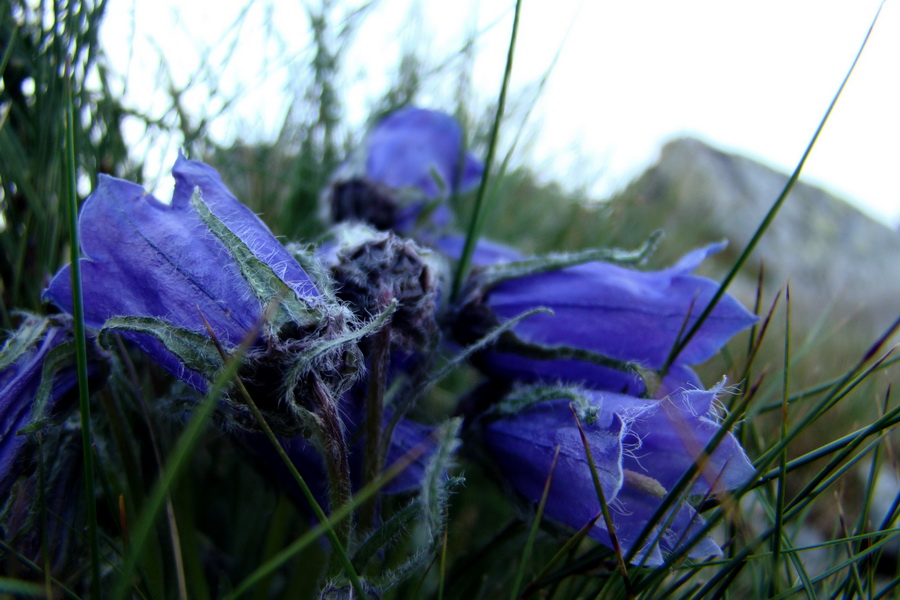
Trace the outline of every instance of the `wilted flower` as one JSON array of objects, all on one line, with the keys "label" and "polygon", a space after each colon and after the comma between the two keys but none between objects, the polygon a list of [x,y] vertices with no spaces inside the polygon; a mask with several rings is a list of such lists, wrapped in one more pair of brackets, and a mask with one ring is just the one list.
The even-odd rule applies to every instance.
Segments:
[{"label": "wilted flower", "polygon": [[[630,551],[667,494],[687,470],[698,461],[701,468],[687,496],[699,500],[741,486],[756,473],[735,437],[727,432],[708,458],[703,459],[703,450],[720,429],[715,403],[722,384],[710,390],[682,390],[659,401],[612,393],[587,390],[559,392],[555,398],[552,390],[540,390],[549,399],[531,404],[520,411],[487,423],[484,436],[489,450],[507,480],[527,501],[538,502],[557,446],[561,447],[545,510],[547,516],[578,529],[597,518],[588,535],[612,548],[612,544],[601,510],[584,447],[571,406],[575,402],[612,518],[616,536],[623,552]],[[720,554],[720,548],[707,536],[695,539],[705,522],[690,504],[678,501],[655,526],[636,555],[633,562],[656,566],[663,562],[663,554],[691,544],[688,557],[702,559]]]},{"label": "wilted flower", "polygon": [[348,304],[358,317],[366,319],[383,311],[393,301],[397,301],[397,308],[390,319],[390,337],[393,343],[407,351],[423,350],[433,339],[437,331],[435,315],[438,292],[437,276],[432,261],[438,256],[420,247],[411,240],[400,237],[390,231],[380,232],[361,225],[337,227],[335,234],[338,238],[333,259],[329,261],[330,271],[336,287],[335,295]]},{"label": "wilted flower", "polygon": [[355,152],[335,174],[323,197],[331,221],[362,221],[382,230],[391,229],[405,235],[413,234],[422,218],[427,216],[430,228],[440,229],[449,225],[451,214],[445,201],[453,194],[467,191],[477,184],[483,172],[483,164],[472,155],[463,151],[463,136],[461,128],[453,117],[437,111],[409,107],[393,112],[379,122],[367,135],[362,148]]},{"label": "wilted flower", "polygon": [[[260,406],[282,412],[294,403],[297,387],[310,372],[336,386],[345,375],[352,374],[355,346],[334,344],[334,351],[316,354],[317,360],[301,361],[323,339],[331,340],[345,332],[347,312],[324,296],[309,275],[257,217],[231,194],[212,167],[180,156],[174,165],[175,188],[171,204],[162,203],[133,183],[101,175],[97,190],[85,201],[79,220],[83,257],[81,261],[86,325],[118,331],[180,379],[203,391],[222,368],[222,360],[206,328],[207,322],[215,339],[228,350],[236,347],[252,330],[260,329],[259,339],[247,356],[242,374]],[[72,311],[69,267],[65,266],[53,279],[44,296],[65,311]],[[295,416],[280,414],[272,424],[296,432]],[[232,405],[243,425],[252,422],[237,403]],[[264,317],[267,306],[273,313]]]},{"label": "wilted flower", "polygon": [[[592,388],[640,395],[646,391],[642,378],[630,368],[661,369],[679,336],[694,324],[719,287],[714,281],[690,274],[707,256],[722,249],[724,244],[714,244],[691,252],[670,268],[653,272],[644,272],[599,261],[507,279],[479,286],[477,272],[466,304],[452,323],[456,338],[467,344],[498,324],[537,307],[550,308],[554,314],[535,314],[515,325],[512,334],[476,358],[477,365],[491,375],[522,381],[569,382]],[[726,293],[672,365],[662,388],[669,392],[684,386],[700,387],[700,383],[689,367],[713,356],[731,336],[756,322],[756,317]]]}]

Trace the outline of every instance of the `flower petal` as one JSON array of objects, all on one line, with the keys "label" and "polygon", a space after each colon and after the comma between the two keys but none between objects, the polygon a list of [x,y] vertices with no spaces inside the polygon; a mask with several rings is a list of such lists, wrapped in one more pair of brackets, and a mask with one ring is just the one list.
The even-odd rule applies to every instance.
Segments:
[{"label": "flower petal", "polygon": [[[486,291],[485,305],[503,321],[540,306],[550,308],[555,314],[535,314],[516,325],[514,332],[526,341],[551,346],[567,346],[587,350],[616,360],[635,362],[647,368],[661,369],[680,334],[694,323],[717,290],[717,282],[689,274],[702,258],[720,247],[712,246],[690,253],[672,268],[655,272],[643,272],[601,262],[593,262],[564,269],[503,281]],[[644,387],[633,377],[598,365],[561,361],[516,360],[515,356],[501,356],[486,352],[482,359],[487,368],[497,367],[503,375],[529,380],[564,380],[583,383],[590,387],[641,393]],[[756,317],[730,295],[725,295],[676,361],[676,365],[694,364],[710,358],[736,333],[756,323]]]},{"label": "flower petal", "polygon": [[[66,354],[58,354],[61,345],[71,340],[71,328],[55,325],[43,327],[38,317],[28,317],[19,328],[20,332],[29,327],[41,327],[42,331],[26,348],[14,349],[12,337],[0,351],[0,359],[6,366],[0,370],[0,498],[6,498],[12,485],[22,473],[23,468],[32,461],[26,452],[32,438],[19,432],[30,425],[62,414],[73,402],[78,381],[73,355],[70,360],[65,360]],[[94,344],[88,344],[88,376],[95,378],[105,373],[105,365],[99,357]],[[41,391],[42,387],[46,396],[40,403]],[[51,378],[42,382],[43,377]],[[11,356],[14,351],[18,356]]]},{"label": "flower petal", "polygon": [[[569,400],[555,400],[539,403],[515,415],[496,420],[485,428],[485,441],[502,474],[515,490],[529,502],[536,503],[541,499],[546,480],[551,471],[551,467],[556,448],[560,448],[558,460],[555,468],[545,509],[546,516],[577,529],[582,527],[600,514],[601,508],[583,443],[572,413]],[[593,423],[583,425],[606,500],[612,502],[622,485],[622,448],[623,422],[617,415],[603,412]],[[601,520],[595,528],[606,529]]]},{"label": "flower petal", "polygon": [[456,191],[466,191],[479,182],[484,166],[471,154],[462,155],[463,136],[461,128],[454,118],[442,112],[410,107],[395,111],[379,122],[366,138],[367,155],[366,172],[368,179],[396,189],[411,187],[419,189],[430,199],[445,198]]},{"label": "flower petal", "polygon": [[[523,258],[522,253],[510,247],[484,239],[480,239],[476,243],[472,258],[472,265],[479,267],[486,266],[519,260]],[[465,242],[465,237],[460,235],[451,235],[440,238],[436,244],[438,250],[453,259],[458,260],[462,254]]]},{"label": "flower petal", "polygon": [[[669,524],[664,534],[659,537],[660,525],[656,525],[640,550],[635,555],[631,563],[649,566],[658,566],[663,564],[663,552],[668,553],[680,548],[686,543],[694,543],[694,539],[699,531],[705,524],[705,520],[688,503],[681,503],[667,513],[659,522]],[[631,489],[626,486],[621,491],[612,508],[612,515],[617,537],[624,552],[629,552],[654,513],[663,501],[653,496]],[[708,536],[703,536],[691,549],[688,554],[691,559],[703,560],[721,555],[721,548]],[[591,537],[603,540],[591,532]],[[672,510],[678,510],[673,518]],[[650,546],[658,538],[658,543]]]},{"label": "flower petal", "polygon": [[[85,202],[79,218],[82,254],[81,264],[86,325],[99,329],[112,316],[157,317],[184,329],[205,333],[204,317],[222,342],[236,345],[258,320],[263,310],[227,249],[206,227],[189,200],[198,188],[210,210],[224,223],[305,302],[316,302],[319,294],[310,278],[263,224],[249,209],[232,197],[214,169],[202,163],[179,157],[173,170],[176,181],[172,204],[164,204],[133,183],[101,175],[97,189]],[[178,377],[203,390],[203,377],[189,370],[159,342],[145,335],[125,334],[151,356]],[[66,266],[57,273],[43,296],[67,312],[72,311],[70,266]]]}]

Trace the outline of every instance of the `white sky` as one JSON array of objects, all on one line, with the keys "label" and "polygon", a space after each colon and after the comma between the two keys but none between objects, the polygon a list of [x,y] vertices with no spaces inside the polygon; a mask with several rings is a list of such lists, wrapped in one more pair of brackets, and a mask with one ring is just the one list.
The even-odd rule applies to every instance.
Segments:
[{"label": "white sky", "polygon": [[[877,9],[880,0],[764,0],[737,2],[722,0],[649,0],[626,2],[525,0],[511,92],[525,95],[544,74],[561,47],[560,56],[526,126],[529,143],[519,151],[551,179],[584,186],[601,195],[619,187],[654,161],[663,142],[679,135],[694,135],[730,151],[740,152],[787,172],[793,170],[851,63]],[[160,51],[172,69],[176,84],[184,84],[201,64],[216,70],[224,97],[239,91],[239,101],[210,128],[219,139],[273,137],[289,108],[290,64],[309,61],[306,17],[299,0],[251,2],[240,31],[231,27],[249,0],[222,0],[216,4],[175,0],[110,0],[102,37],[117,71],[127,74],[128,104],[144,112],[157,115],[167,100],[159,85]],[[851,200],[876,217],[893,224],[900,223],[900,68],[900,11],[895,0],[888,0],[860,63],[804,169],[805,178]],[[499,91],[512,17],[512,0],[437,2],[381,0],[364,20],[345,59],[344,92],[348,123],[361,124],[395,67],[401,50],[413,42],[424,56],[438,63],[454,52],[472,27],[487,28],[475,54],[473,94],[486,103]],[[133,142],[163,174],[173,160],[180,140],[143,150],[139,130],[130,132]],[[218,108],[199,87],[184,98],[187,109],[210,115]],[[421,104],[438,108],[453,107],[453,89],[435,89]],[[220,62],[233,45],[234,53],[224,69]]]}]

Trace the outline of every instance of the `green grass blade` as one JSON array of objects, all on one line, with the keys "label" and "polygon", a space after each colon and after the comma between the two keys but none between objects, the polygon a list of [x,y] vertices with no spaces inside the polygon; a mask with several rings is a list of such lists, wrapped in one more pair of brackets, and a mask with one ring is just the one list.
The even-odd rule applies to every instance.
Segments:
[{"label": "green grass blade", "polygon": [[576,423],[591,473],[592,480],[605,524],[617,559],[617,565],[630,599],[632,597],[631,586],[627,566],[623,559],[622,550],[615,532],[615,527],[596,467],[588,440],[574,406],[570,404],[570,408]]},{"label": "green grass blade", "polygon": [[665,373],[699,330],[714,309],[769,227],[799,178],[801,171],[855,68],[868,42],[882,9],[883,1],[877,11],[852,63],[817,127],[808,145],[783,190],[770,209],[731,269],[723,280],[714,296],[684,337],[674,344],[661,372]]},{"label": "green grass blade", "polygon": [[5,577],[0,577],[0,594],[9,594],[15,597],[32,597],[41,598],[46,597],[44,588],[42,585],[31,582],[22,581]]},{"label": "green grass blade", "polygon": [[448,532],[445,527],[442,537],[442,542],[440,555],[439,576],[438,600],[443,600],[445,587],[446,577],[447,542]]},{"label": "green grass blade", "polygon": [[522,0],[517,0],[515,7],[514,17],[503,80],[500,92],[497,109],[493,125],[483,174],[479,187],[463,251],[455,271],[450,299],[455,299],[461,290],[463,282],[468,272],[470,263],[476,244],[484,225],[483,215],[486,211],[486,202],[489,174],[494,158],[498,141],[500,125],[505,108],[506,100],[512,69],[520,16]]},{"label": "green grass blade", "polygon": [[261,581],[297,554],[324,535],[340,521],[350,516],[355,509],[373,497],[386,485],[408,466],[408,461],[415,460],[417,455],[408,454],[407,456],[393,464],[376,480],[370,483],[357,493],[351,501],[335,510],[329,517],[307,532],[282,551],[260,566],[235,588],[224,600],[236,600]]},{"label": "green grass blade", "polygon": [[255,339],[257,333],[254,329],[248,335],[226,365],[223,371],[216,379],[206,395],[199,404],[189,423],[169,456],[160,478],[155,485],[131,534],[130,541],[130,551],[126,557],[119,574],[119,581],[112,598],[124,600],[128,595],[131,579],[141,555],[154,529],[157,517],[164,506],[170,490],[187,466],[189,457],[198,443],[215,409],[218,400],[230,382],[235,378],[242,363],[243,357]]},{"label": "green grass blade", "polygon": [[527,566],[530,559],[534,544],[546,504],[559,455],[562,446],[557,445],[545,483],[541,498],[522,554],[512,587],[511,586],[510,600],[516,600],[519,595],[519,590],[522,584]]},{"label": "green grass blade", "polygon": [[[254,417],[269,441],[297,484],[298,484],[320,523],[329,524],[329,519],[319,504],[310,488],[286,452],[249,393],[243,383],[238,380],[238,386]],[[342,538],[333,527],[329,527],[326,532],[333,547],[334,554],[342,566],[354,589],[361,598],[366,598],[365,589],[348,555],[345,546],[348,540]]]},{"label": "green grass blade", "polygon": [[80,247],[77,217],[78,209],[76,178],[75,138],[74,134],[75,122],[73,92],[74,79],[69,62],[67,66],[67,88],[65,155],[66,173],[66,195],[65,210],[69,236],[72,289],[74,336],[78,377],[79,410],[82,435],[85,495],[87,515],[88,538],[91,566],[91,590],[94,597],[100,598],[100,555],[96,505],[94,499],[93,439],[91,425],[90,393],[88,387],[87,348],[80,262]]},{"label": "green grass blade", "polygon": [[[773,551],[770,588],[770,595],[776,595],[778,588],[778,573],[781,562],[781,549],[785,536],[783,531],[786,488],[787,483],[786,478],[788,457],[785,443],[779,457],[779,464],[782,472],[777,481],[776,492],[775,521],[775,535],[773,535]],[[787,436],[789,416],[788,403],[790,384],[791,354],[790,334],[791,330],[790,287],[788,286],[785,293],[785,323],[782,404],[780,431],[780,438],[782,443]]]}]

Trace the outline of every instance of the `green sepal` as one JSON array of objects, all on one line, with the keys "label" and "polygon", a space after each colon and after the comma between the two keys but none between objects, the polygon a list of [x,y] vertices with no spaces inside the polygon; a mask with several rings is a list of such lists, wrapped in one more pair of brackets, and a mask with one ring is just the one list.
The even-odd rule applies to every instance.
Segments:
[{"label": "green sepal", "polygon": [[286,245],[286,249],[291,256],[296,260],[301,267],[313,281],[316,287],[322,295],[332,302],[337,302],[332,278],[329,270],[318,257],[316,253],[316,245],[296,242],[292,242]]},{"label": "green sepal", "polygon": [[421,515],[421,508],[419,499],[415,498],[402,508],[394,512],[391,516],[372,531],[353,556],[352,562],[357,572],[362,572],[372,558],[379,554],[384,553],[392,548],[403,539],[409,528]]},{"label": "green sepal", "polygon": [[259,301],[266,307],[276,302],[278,306],[272,325],[276,334],[286,323],[293,323],[303,327],[314,327],[327,317],[325,305],[313,299],[308,303],[297,298],[295,293],[274,271],[270,266],[256,256],[251,249],[212,212],[203,200],[200,188],[196,186],[191,198],[191,203],[206,226],[227,249],[239,267],[242,275]]},{"label": "green sepal", "polygon": [[513,353],[526,359],[545,360],[575,360],[609,368],[636,376],[644,382],[647,389],[651,388],[654,372],[642,367],[636,362],[619,360],[585,349],[562,345],[545,345],[523,340],[512,331],[508,331],[501,335],[495,348],[496,352]]},{"label": "green sepal", "polygon": [[[377,576],[369,577],[369,582],[382,591],[407,579],[410,573],[422,568],[430,562],[442,543],[442,534],[446,525],[449,501],[454,490],[464,482],[464,477],[448,475],[455,464],[455,454],[460,442],[458,437],[462,422],[458,417],[446,422],[434,431],[436,445],[425,469],[418,495],[413,502],[398,513],[396,522],[392,524],[395,536],[400,536],[406,523],[417,522],[417,530],[414,534],[428,540],[400,565],[390,569],[379,569]],[[369,546],[363,554],[363,548],[356,554],[361,559],[376,549]],[[377,531],[363,547],[377,544]],[[386,536],[386,542],[394,542],[395,538]]]},{"label": "green sepal", "polygon": [[542,402],[568,398],[573,404],[579,418],[587,424],[593,423],[599,414],[600,408],[592,404],[582,388],[576,386],[556,385],[524,385],[518,387],[500,401],[493,405],[486,414],[500,416],[511,416]]},{"label": "green sepal", "polygon": [[42,366],[41,381],[35,395],[33,407],[29,419],[31,423],[17,431],[18,435],[27,435],[35,433],[45,428],[49,423],[46,413],[46,408],[52,390],[55,377],[60,370],[68,366],[74,368],[76,360],[75,350],[75,343],[71,341],[56,346],[48,352]]},{"label": "green sepal", "polygon": [[425,515],[422,525],[431,539],[437,544],[446,523],[448,505],[450,496],[454,488],[462,483],[463,479],[459,477],[449,477],[448,474],[455,464],[455,454],[460,444],[459,435],[463,420],[457,417],[447,421],[436,430],[436,446],[424,472],[420,489],[420,496]]},{"label": "green sepal", "polygon": [[7,339],[0,352],[0,370],[7,368],[17,360],[32,346],[43,336],[50,323],[48,318],[32,315],[28,315],[11,337]]},{"label": "green sepal", "polygon": [[98,338],[104,348],[111,348],[110,334],[114,332],[129,332],[149,335],[161,343],[189,369],[196,372],[211,382],[220,373],[224,365],[222,358],[215,344],[208,335],[176,326],[164,320],[151,317],[140,317],[123,316],[108,318],[100,332]]},{"label": "green sepal", "polygon": [[[362,355],[355,343],[376,332],[389,322],[390,318],[400,305],[395,298],[379,315],[361,327],[328,337],[324,336],[312,342],[310,347],[297,355],[285,378],[285,386],[290,404],[298,404],[293,393],[306,375],[315,372],[325,381],[331,384],[331,391],[337,399],[356,379],[346,373],[358,374],[362,359]],[[337,376],[337,382],[330,376]]]},{"label": "green sepal", "polygon": [[642,262],[654,251],[662,233],[658,231],[652,234],[645,243],[635,250],[609,249],[591,249],[570,253],[554,253],[485,267],[476,274],[471,285],[472,291],[486,290],[501,282],[558,270],[594,261],[602,261],[615,264],[630,265]]}]

